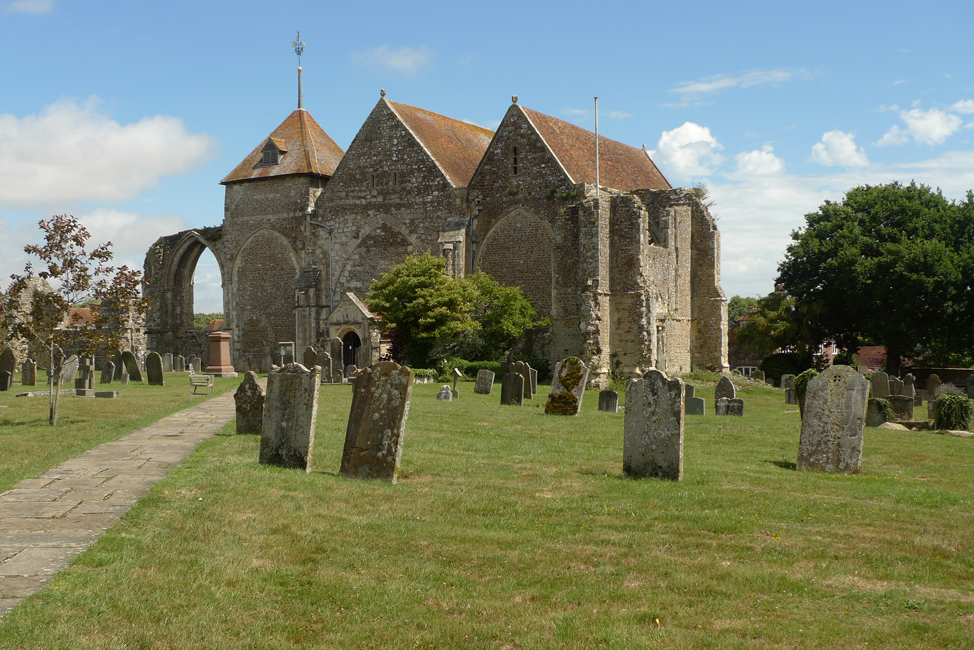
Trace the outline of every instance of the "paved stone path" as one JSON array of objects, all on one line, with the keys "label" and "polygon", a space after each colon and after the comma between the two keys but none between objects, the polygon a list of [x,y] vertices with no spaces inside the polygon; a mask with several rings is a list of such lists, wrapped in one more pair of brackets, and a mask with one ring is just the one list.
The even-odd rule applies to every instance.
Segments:
[{"label": "paved stone path", "polygon": [[151,425],[94,448],[34,478],[25,480],[0,495],[0,617],[15,607],[26,597],[40,590],[46,582],[92,544],[142,497],[172,468],[179,465],[200,443],[222,429],[234,416],[233,390],[225,394],[174,414]]}]

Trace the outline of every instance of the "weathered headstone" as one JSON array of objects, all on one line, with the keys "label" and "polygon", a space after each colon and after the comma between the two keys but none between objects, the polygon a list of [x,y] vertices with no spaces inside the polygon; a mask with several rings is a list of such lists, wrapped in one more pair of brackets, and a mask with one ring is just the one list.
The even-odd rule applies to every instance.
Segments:
[{"label": "weathered headstone", "polygon": [[95,398],[110,399],[115,399],[118,395],[117,391],[97,391],[93,393]]},{"label": "weathered headstone", "polygon": [[122,373],[122,374],[119,380],[121,384],[125,385],[129,383],[129,378],[130,378],[128,373]]},{"label": "weathered headstone", "polygon": [[871,394],[873,398],[886,398],[890,393],[890,388],[889,377],[887,373],[880,371],[876,371],[873,375],[870,381],[871,387]]},{"label": "weathered headstone", "polygon": [[679,378],[669,379],[660,371],[651,368],[641,379],[630,380],[627,385],[625,407],[623,469],[626,475],[634,478],[653,477],[680,480],[683,474],[684,384]]},{"label": "weathered headstone", "polygon": [[794,389],[795,385],[795,375],[791,374],[786,374],[781,376],[781,388],[786,389]]},{"label": "weathered headstone", "polygon": [[796,390],[793,388],[786,388],[785,391],[785,403],[788,405],[798,405],[799,403],[797,396]]},{"label": "weathered headstone", "polygon": [[915,377],[909,372],[903,379],[903,386],[901,394],[915,399],[916,395],[915,382]]},{"label": "weathered headstone", "polygon": [[125,368],[125,373],[129,375],[129,380],[136,382],[141,382],[143,379],[138,362],[134,354],[130,351],[122,351],[121,355]]},{"label": "weathered headstone", "polygon": [[436,397],[437,401],[452,401],[453,397],[452,392],[449,385],[443,385],[439,391]]},{"label": "weathered headstone", "polygon": [[491,394],[495,373],[485,369],[478,370],[478,372],[474,389],[474,393],[487,395]]},{"label": "weathered headstone", "polygon": [[334,337],[329,340],[329,350],[332,361],[332,372],[333,380],[337,383],[341,383],[342,379],[338,375],[344,372],[343,359],[343,344],[340,338]]},{"label": "weathered headstone", "polygon": [[174,372],[186,372],[186,365],[185,358],[181,355],[176,355],[173,360],[173,368]]},{"label": "weathered headstone", "polygon": [[314,370],[309,370],[298,364],[290,364],[278,370],[269,373],[262,417],[259,463],[310,471],[313,453],[320,381],[318,373]]},{"label": "weathered headstone", "polygon": [[740,398],[734,398],[730,399],[726,398],[721,398],[715,402],[715,414],[718,416],[743,416],[744,412],[744,400]]},{"label": "weathered headstone", "polygon": [[392,362],[381,362],[369,368],[362,369],[354,380],[354,389],[340,471],[340,475],[347,478],[386,480],[393,483],[397,481],[414,377],[410,369]]},{"label": "weathered headstone", "polygon": [[500,405],[512,405],[523,406],[524,379],[520,374],[512,372],[507,372],[502,376],[501,397]]},{"label": "weathered headstone", "polygon": [[806,391],[797,466],[798,470],[855,473],[860,470],[863,434],[868,400],[869,382],[852,368],[843,364],[830,367],[810,381]]},{"label": "weathered headstone", "polygon": [[115,373],[115,365],[113,361],[108,361],[104,363],[100,380],[100,384],[110,384],[113,382]]},{"label": "weathered headstone", "polygon": [[334,378],[332,360],[330,354],[326,352],[323,352],[318,355],[318,364],[321,369],[322,377],[321,381],[324,383],[334,383]]},{"label": "weathered headstone", "polygon": [[619,394],[615,391],[609,390],[602,390],[599,394],[599,403],[598,410],[604,412],[609,412],[614,413],[618,411]]},{"label": "weathered headstone", "polygon": [[9,377],[10,381],[0,381],[0,391],[4,391],[9,390],[8,382],[10,384],[16,371],[17,359],[16,355],[11,347],[6,347],[0,355],[0,372],[7,372],[6,377]]},{"label": "weathered headstone", "polygon": [[545,414],[577,416],[580,410],[585,388],[589,373],[589,368],[578,357],[568,357],[556,365],[550,393],[545,408]]},{"label": "weathered headstone", "polygon": [[532,397],[537,393],[537,386],[538,372],[536,369],[529,367],[529,377],[524,378],[527,380],[530,380],[531,391]]},{"label": "weathered headstone", "polygon": [[33,360],[28,358],[22,365],[21,384],[27,386],[36,386],[37,368],[37,364]]},{"label": "weathered headstone", "polygon": [[113,358],[113,362],[115,365],[115,371],[114,380],[120,381],[123,373],[125,373],[125,365],[123,360],[121,351],[116,351]]},{"label": "weathered headstone", "polygon": [[914,416],[915,397],[904,395],[889,395],[888,399],[894,413],[899,420],[912,421]]},{"label": "weathered headstone", "polygon": [[75,381],[76,395],[80,397],[93,397],[95,392],[94,387],[95,363],[95,357],[88,355],[84,355],[79,360],[79,367],[78,376]]},{"label": "weathered headstone", "polygon": [[896,377],[889,377],[889,396],[901,396],[903,393],[903,388],[904,386],[902,380]]},{"label": "weathered headstone", "polygon": [[935,420],[937,415],[937,409],[936,405],[937,403],[936,399],[930,399],[927,403],[927,419],[931,420]]},{"label": "weathered headstone", "polygon": [[162,363],[162,368],[163,372],[173,372],[173,354],[168,352],[161,355]]},{"label": "weathered headstone", "polygon": [[262,434],[263,413],[265,398],[264,389],[258,384],[258,377],[255,372],[249,371],[245,373],[244,378],[234,395],[236,418],[236,434]]},{"label": "weathered headstone", "polygon": [[344,376],[350,380],[357,371],[359,369],[354,365],[350,365],[345,368],[344,372]]},{"label": "weathered headstone", "polygon": [[532,399],[534,394],[531,389],[530,374],[530,365],[523,361],[518,361],[510,365],[510,371],[520,374],[524,378],[523,395],[524,399]]},{"label": "weathered headstone", "polygon": [[685,394],[685,398],[695,397],[695,386],[688,384],[684,385]]},{"label": "weathered headstone", "polygon": [[705,415],[706,411],[705,406],[705,401],[703,398],[691,397],[685,397],[685,415]]},{"label": "weathered headstone", "polygon": [[[271,372],[275,365],[273,361],[273,356],[268,353],[263,355],[261,361],[261,371],[266,374]],[[192,365],[189,359],[187,359],[187,367]]]},{"label": "weathered headstone", "polygon": [[763,382],[765,381],[765,371],[756,370],[752,372],[751,377],[752,380]]},{"label": "weathered headstone", "polygon": [[318,365],[318,353],[313,347],[309,346],[305,348],[302,358],[304,367],[311,369]]},{"label": "weathered headstone", "polygon": [[156,352],[150,352],[146,358],[146,372],[148,385],[153,386],[165,386],[163,370],[163,364],[161,355]]},{"label": "weathered headstone", "polygon": [[895,418],[895,414],[891,413],[887,413],[883,407],[883,400],[889,402],[887,398],[870,398],[867,403],[867,410],[865,426],[870,427],[876,427]]},{"label": "weathered headstone", "polygon": [[722,375],[715,388],[715,402],[721,398],[732,399],[736,397],[736,392],[733,382],[727,377]]},{"label": "weathered headstone", "polygon": [[931,374],[926,381],[925,388],[930,400],[934,399],[936,396],[936,390],[942,383],[938,375],[934,374]]},{"label": "weathered headstone", "polygon": [[13,380],[13,375],[11,372],[4,370],[0,370],[0,391],[7,391],[12,388]]},{"label": "weathered headstone", "polygon": [[62,379],[62,385],[68,385],[74,381],[80,365],[80,358],[76,355],[72,355],[63,362]]}]

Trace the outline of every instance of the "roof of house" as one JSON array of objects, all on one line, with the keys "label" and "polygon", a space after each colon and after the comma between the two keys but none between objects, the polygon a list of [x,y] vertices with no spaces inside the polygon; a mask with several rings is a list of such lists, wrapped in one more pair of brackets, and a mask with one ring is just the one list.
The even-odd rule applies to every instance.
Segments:
[{"label": "roof of house", "polygon": [[493,136],[493,131],[419,108],[384,100],[391,108],[439,166],[450,183],[455,187],[467,187]]},{"label": "roof of house", "polygon": [[90,326],[94,324],[94,316],[90,308],[83,307],[79,308],[72,307],[67,310],[65,321],[65,325],[78,327],[85,326]]},{"label": "roof of house", "polygon": [[[296,109],[266,138],[228,175],[220,183],[224,184],[255,179],[298,174],[313,174],[331,176],[344,154],[343,150],[335,143],[306,110]],[[279,164],[262,166],[263,150],[270,139],[281,152]]]},{"label": "roof of house", "polygon": [[[578,126],[518,105],[559,161],[574,183],[584,182],[595,185],[596,179],[595,134]],[[672,187],[646,152],[599,135],[599,181],[601,186],[624,191],[640,189],[668,189]]]}]

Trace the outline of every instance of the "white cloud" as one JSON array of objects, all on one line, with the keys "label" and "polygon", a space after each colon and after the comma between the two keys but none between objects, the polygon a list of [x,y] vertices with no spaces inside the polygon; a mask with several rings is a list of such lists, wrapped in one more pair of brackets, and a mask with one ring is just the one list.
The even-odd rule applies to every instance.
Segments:
[{"label": "white cloud", "polygon": [[620,111],[610,111],[609,116],[610,118],[619,120],[624,119],[629,119],[635,116],[631,113]]},{"label": "white cloud", "polygon": [[709,129],[691,122],[687,122],[672,131],[663,131],[656,150],[648,153],[658,163],[667,175],[675,178],[707,175],[725,159],[717,152],[723,148],[712,135]]},{"label": "white cloud", "polygon": [[951,106],[950,110],[957,113],[968,114],[974,113],[974,100],[963,100],[957,102]]},{"label": "white cloud", "polygon": [[854,134],[833,130],[823,134],[821,142],[814,145],[812,149],[811,158],[814,162],[828,166],[840,166],[850,168],[863,167],[868,166],[869,162],[864,149],[856,147]]},{"label": "white cloud", "polygon": [[407,46],[397,51],[393,51],[386,44],[373,49],[351,54],[354,62],[372,68],[383,69],[413,77],[424,67],[431,63],[432,52],[423,45],[416,49]]},{"label": "white cloud", "polygon": [[782,69],[758,70],[738,75],[731,75],[721,74],[698,81],[682,82],[671,91],[686,97],[694,97],[704,94],[712,94],[727,89],[739,87],[743,88],[761,85],[778,84],[789,81],[795,78],[809,78],[813,75],[804,69],[794,71]]},{"label": "white cloud", "polygon": [[765,144],[760,151],[740,152],[735,158],[738,167],[732,175],[736,178],[777,175],[784,171],[785,165],[782,159],[773,154],[773,147]]},{"label": "white cloud", "polygon": [[188,133],[180,119],[166,116],[145,118],[134,124],[122,125],[97,111],[97,100],[91,99],[82,105],[70,100],[62,100],[46,108],[43,113],[18,119],[15,115],[0,114],[0,176],[4,181],[0,186],[0,205],[45,205],[82,200],[119,201],[134,197],[147,188],[155,186],[161,176],[189,171],[213,157],[216,147],[215,141],[209,135]]},{"label": "white cloud", "polygon": [[875,144],[879,146],[904,144],[912,137],[917,144],[942,144],[948,137],[961,128],[963,120],[957,115],[936,109],[925,110],[918,108],[914,108],[908,111],[899,111],[900,118],[907,124],[905,130],[895,125]]},{"label": "white cloud", "polygon": [[25,13],[40,14],[53,12],[53,0],[17,0],[7,5],[7,11],[14,13]]}]

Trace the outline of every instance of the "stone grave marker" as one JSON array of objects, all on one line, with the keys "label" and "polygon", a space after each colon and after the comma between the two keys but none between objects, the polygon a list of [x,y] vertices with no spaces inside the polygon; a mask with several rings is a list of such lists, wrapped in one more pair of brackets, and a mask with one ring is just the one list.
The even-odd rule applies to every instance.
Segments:
[{"label": "stone grave marker", "polygon": [[936,390],[942,383],[938,375],[932,373],[928,378],[926,382],[925,388],[930,399],[932,400],[936,398]]},{"label": "stone grave marker", "polygon": [[265,398],[264,389],[258,384],[258,377],[255,372],[249,371],[244,374],[244,378],[234,395],[236,419],[236,434],[262,434],[263,413]]},{"label": "stone grave marker", "polygon": [[268,374],[266,395],[264,400],[259,457],[259,464],[311,471],[320,381],[319,374],[314,370],[309,370],[298,364],[291,364]]},{"label": "stone grave marker", "polygon": [[143,378],[139,366],[138,362],[134,354],[130,351],[122,351],[121,355],[125,368],[124,372],[129,375],[129,380],[136,382],[142,382]]},{"label": "stone grave marker", "polygon": [[904,395],[891,395],[886,398],[889,402],[898,420],[902,420],[909,421],[913,420],[914,415],[915,397]]},{"label": "stone grave marker", "polygon": [[453,397],[452,392],[449,385],[443,385],[439,391],[436,397],[436,401],[452,401]]},{"label": "stone grave marker", "polygon": [[608,390],[602,390],[599,394],[599,411],[606,412],[616,413],[618,410],[619,395],[616,391]]},{"label": "stone grave marker", "polygon": [[[268,353],[263,355],[261,361],[261,371],[266,374],[272,371],[275,365],[273,361],[273,356]],[[187,358],[187,366],[188,368],[191,364]]]},{"label": "stone grave marker", "polygon": [[322,379],[320,380],[324,383],[334,383],[334,378],[332,360],[330,354],[326,352],[323,352],[318,355],[318,365],[321,369]]},{"label": "stone grave marker", "polygon": [[163,363],[161,355],[156,352],[150,352],[146,358],[146,365],[147,383],[151,386],[165,386],[163,368]]},{"label": "stone grave marker", "polygon": [[736,390],[730,378],[723,376],[718,382],[715,388],[715,402],[721,398],[732,399],[736,397]]},{"label": "stone grave marker", "polygon": [[393,483],[397,482],[414,377],[413,372],[407,367],[391,362],[380,362],[369,368],[362,369],[353,381],[354,389],[340,470],[340,475],[347,478],[384,480]]},{"label": "stone grave marker", "polygon": [[751,373],[751,379],[756,381],[765,382],[765,371],[756,370]]},{"label": "stone grave marker", "polygon": [[313,347],[309,346],[304,349],[302,358],[304,367],[311,369],[319,365],[317,351]]},{"label": "stone grave marker", "polygon": [[75,381],[76,395],[80,397],[90,397],[94,396],[95,357],[88,355],[80,357],[78,376]]},{"label": "stone grave marker", "polygon": [[848,365],[836,365],[828,368],[809,382],[805,396],[797,468],[801,470],[849,473],[856,473],[860,470],[863,434],[868,400],[869,382]]},{"label": "stone grave marker", "polygon": [[791,374],[786,374],[781,376],[781,388],[786,389],[795,389],[795,375]]},{"label": "stone grave marker", "polygon": [[[884,410],[880,408],[878,400],[887,398],[869,398],[867,404],[867,409],[865,426],[870,427],[876,427],[890,420]],[[895,413],[890,416],[895,419]]]},{"label": "stone grave marker", "polygon": [[524,379],[520,374],[513,372],[507,372],[502,376],[501,397],[501,405],[512,405],[523,406]]},{"label": "stone grave marker", "polygon": [[110,361],[106,361],[103,366],[100,380],[100,384],[110,384],[113,382],[115,373],[115,366],[114,362]]},{"label": "stone grave marker", "polygon": [[732,399],[724,398],[715,401],[715,414],[718,416],[743,416],[744,412],[744,400],[740,398],[734,398]]},{"label": "stone grave marker", "polygon": [[686,415],[700,415],[702,416],[706,414],[705,401],[703,398],[693,397],[685,397],[685,409],[684,411]]},{"label": "stone grave marker", "polygon": [[122,373],[120,380],[119,380],[121,384],[125,385],[129,383],[129,374],[127,373]]},{"label": "stone grave marker", "polygon": [[974,398],[974,372],[968,376],[966,383],[966,387],[965,387],[968,397]]},{"label": "stone grave marker", "polygon": [[121,351],[115,351],[113,358],[113,362],[115,365],[115,373],[114,380],[120,381],[123,373],[125,373],[125,365],[123,360]]},{"label": "stone grave marker", "polygon": [[654,477],[681,480],[683,473],[684,401],[684,383],[678,378],[670,379],[657,369],[650,369],[639,379],[631,379],[626,386],[624,433],[623,470],[627,476],[635,478]]},{"label": "stone grave marker", "polygon": [[458,369],[459,368],[454,368],[452,372],[453,380],[453,387],[451,391],[453,399],[459,399],[459,392],[457,388],[457,383],[459,379],[463,377],[463,372]]},{"label": "stone grave marker", "polygon": [[530,365],[523,361],[518,361],[510,365],[510,369],[511,371],[521,375],[524,379],[523,394],[524,399],[532,399],[534,394],[531,389],[530,376]]},{"label": "stone grave marker", "polygon": [[903,386],[901,394],[915,399],[916,395],[915,382],[915,377],[909,372],[903,379]]},{"label": "stone grave marker", "polygon": [[695,397],[695,386],[688,384],[684,384],[685,398]]},{"label": "stone grave marker", "polygon": [[579,414],[590,369],[578,357],[568,357],[556,365],[552,385],[545,408],[545,413],[551,415],[564,415],[575,416]]},{"label": "stone grave marker", "polygon": [[202,359],[198,357],[193,360],[192,365],[196,374],[200,374],[202,371]]},{"label": "stone grave marker", "polygon": [[526,380],[530,379],[531,393],[533,397],[537,392],[537,386],[538,370],[529,367],[529,378],[526,378]]},{"label": "stone grave marker", "polygon": [[492,386],[494,381],[495,373],[485,369],[478,370],[474,391],[475,393],[489,395],[492,391]]},{"label": "stone grave marker", "polygon": [[173,368],[174,372],[186,372],[186,364],[185,357],[181,355],[176,355],[173,360]]},{"label": "stone grave marker", "polygon": [[334,337],[328,341],[329,351],[332,361],[332,374],[333,380],[337,383],[341,383],[342,380],[338,374],[344,372],[343,361],[343,345],[340,338]]},{"label": "stone grave marker", "polygon": [[904,385],[902,380],[896,377],[889,377],[889,396],[901,396],[903,393],[903,387]]},{"label": "stone grave marker", "polygon": [[354,374],[359,369],[354,365],[350,365],[345,368],[344,372],[344,376],[350,380],[352,379]]},{"label": "stone grave marker", "polygon": [[0,391],[7,391],[11,389],[13,384],[13,375],[11,372],[4,370],[0,370]]},{"label": "stone grave marker", "polygon": [[63,362],[62,381],[62,386],[70,384],[74,381],[79,369],[80,363],[79,357],[76,355],[72,355]]},{"label": "stone grave marker", "polygon": [[888,374],[881,371],[877,371],[873,375],[870,381],[871,387],[871,393],[873,398],[886,398],[890,393],[890,383]]},{"label": "stone grave marker", "polygon": [[[0,372],[7,372],[11,382],[16,370],[17,358],[12,348],[6,346],[1,354],[0,352]],[[6,391],[10,388],[6,387],[8,382],[0,382],[0,390]]]},{"label": "stone grave marker", "polygon": [[162,368],[163,372],[173,372],[173,354],[168,352],[161,355],[162,363]]},{"label": "stone grave marker", "polygon": [[795,387],[785,389],[785,403],[788,405],[797,405],[799,404]]},{"label": "stone grave marker", "polygon": [[27,386],[35,386],[37,379],[37,364],[33,360],[28,358],[22,365],[22,369],[21,384]]}]

